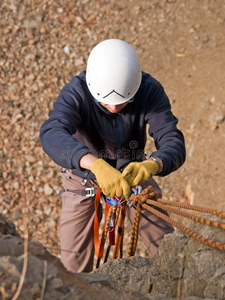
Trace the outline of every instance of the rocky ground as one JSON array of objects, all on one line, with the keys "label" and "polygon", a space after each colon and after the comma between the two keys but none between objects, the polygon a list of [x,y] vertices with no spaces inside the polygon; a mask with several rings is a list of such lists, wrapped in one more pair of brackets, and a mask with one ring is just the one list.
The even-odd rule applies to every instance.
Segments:
[{"label": "rocky ground", "polygon": [[[18,236],[13,228],[12,223],[8,223],[0,213],[0,300],[14,299],[29,300],[69,299],[98,300],[110,299],[133,300],[140,299],[160,300],[220,300],[225,299],[225,269],[224,264],[225,252],[202,244],[177,230],[171,234],[166,235],[160,246],[156,255],[150,258],[135,256],[128,258],[112,259],[91,273],[85,273],[73,274],[65,270],[56,256],[51,256],[47,250],[42,246]],[[225,238],[223,230],[198,224],[192,223],[190,228],[206,238],[225,244]],[[221,220],[214,216],[214,220]]]},{"label": "rocky ground", "polygon": [[[225,136],[225,2],[219,0],[187,1],[183,0],[123,1],[86,0],[68,1],[36,0],[5,0],[0,6],[0,27],[1,31],[0,48],[0,80],[1,84],[0,97],[0,118],[1,122],[0,157],[1,162],[0,177],[0,212],[9,220],[14,222],[19,233],[23,236],[27,223],[30,238],[46,247],[55,255],[59,255],[58,230],[61,200],[55,191],[62,186],[58,168],[42,150],[39,140],[39,130],[60,90],[71,78],[85,68],[88,55],[95,44],[107,38],[117,38],[125,40],[135,47],[140,57],[143,71],[149,72],[161,82],[171,100],[172,110],[179,120],[179,127],[183,132],[186,140],[187,160],[181,169],[163,179],[157,179],[165,199],[191,203],[225,210],[224,194]],[[150,153],[155,147],[149,139],[145,152]],[[146,255],[140,242],[137,254]]]}]

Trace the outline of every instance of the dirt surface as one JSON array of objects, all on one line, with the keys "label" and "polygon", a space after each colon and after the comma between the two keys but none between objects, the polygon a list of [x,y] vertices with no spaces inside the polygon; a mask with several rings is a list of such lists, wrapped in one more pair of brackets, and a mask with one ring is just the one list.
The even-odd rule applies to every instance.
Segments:
[{"label": "dirt surface", "polygon": [[[73,76],[85,69],[88,55],[93,47],[99,42],[108,38],[118,38],[128,41],[138,52],[143,70],[150,73],[162,83],[171,101],[172,109],[179,120],[179,127],[184,133],[187,151],[187,159],[184,165],[176,172],[164,178],[156,178],[163,192],[163,198],[178,201],[188,201],[194,204],[225,210],[225,173],[225,75],[225,2],[220,0],[187,1],[183,0],[124,1],[80,0],[75,1],[29,0],[25,1],[13,0],[4,0],[0,8],[0,27],[1,31],[0,50],[0,70],[1,74],[0,107],[1,128],[0,151],[1,166],[0,173],[0,212],[15,223],[18,230],[22,235],[25,229],[27,217],[30,238],[48,247],[53,254],[59,254],[58,231],[61,200],[55,191],[61,187],[59,169],[43,151],[39,141],[39,130],[60,90]],[[154,149],[154,145],[150,139],[145,151],[150,154]]]}]

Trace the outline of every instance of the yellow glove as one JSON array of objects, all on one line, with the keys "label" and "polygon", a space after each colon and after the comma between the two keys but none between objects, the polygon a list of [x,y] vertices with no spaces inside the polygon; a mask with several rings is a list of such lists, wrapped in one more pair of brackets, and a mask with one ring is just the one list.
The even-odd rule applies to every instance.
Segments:
[{"label": "yellow glove", "polygon": [[95,175],[99,185],[105,195],[113,197],[116,196],[120,197],[124,196],[126,200],[127,199],[129,198],[130,194],[130,187],[126,179],[122,177],[122,174],[117,170],[111,166],[105,161],[102,159],[98,159],[92,163],[90,169]]},{"label": "yellow glove", "polygon": [[146,160],[142,162],[133,162],[131,163],[123,170],[122,175],[127,181],[130,186],[134,186],[138,185],[147,180],[151,178],[158,170],[158,164],[154,161],[150,160]]}]

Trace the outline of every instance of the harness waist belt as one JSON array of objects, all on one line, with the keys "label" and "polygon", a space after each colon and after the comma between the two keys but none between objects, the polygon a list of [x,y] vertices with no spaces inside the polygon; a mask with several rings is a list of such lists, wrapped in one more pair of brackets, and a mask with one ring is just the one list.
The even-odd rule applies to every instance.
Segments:
[{"label": "harness waist belt", "polygon": [[73,190],[67,189],[61,190],[57,190],[57,194],[60,195],[64,193],[65,192],[70,192],[78,194],[83,196],[90,197],[95,196],[96,192],[97,192],[97,188],[86,188],[82,190]]}]

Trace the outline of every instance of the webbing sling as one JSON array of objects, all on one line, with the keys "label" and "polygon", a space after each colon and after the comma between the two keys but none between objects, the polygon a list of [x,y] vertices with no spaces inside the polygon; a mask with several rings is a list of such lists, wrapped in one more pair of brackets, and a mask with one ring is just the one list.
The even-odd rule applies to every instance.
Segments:
[{"label": "webbing sling", "polygon": [[96,192],[95,199],[95,209],[94,228],[94,242],[95,252],[98,260],[97,262],[97,266],[95,267],[98,267],[100,260],[103,256],[105,239],[105,234],[106,220],[108,213],[109,209],[109,205],[106,201],[105,208],[105,218],[104,227],[102,231],[100,243],[99,240],[99,227],[98,210],[100,202],[101,195],[101,191],[99,187],[98,187]]}]

